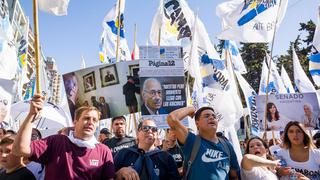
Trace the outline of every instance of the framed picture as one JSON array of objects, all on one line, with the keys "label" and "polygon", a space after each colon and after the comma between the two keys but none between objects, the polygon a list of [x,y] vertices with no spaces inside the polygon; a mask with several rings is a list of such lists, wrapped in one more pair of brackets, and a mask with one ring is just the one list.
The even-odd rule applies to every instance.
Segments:
[{"label": "framed picture", "polygon": [[115,64],[107,66],[99,69],[100,71],[101,86],[104,87],[106,87],[112,85],[119,84],[119,80],[117,71],[116,66]]},{"label": "framed picture", "polygon": [[96,90],[96,84],[94,71],[91,72],[83,76],[83,81],[84,89],[85,93],[88,92],[95,90]]},{"label": "framed picture", "polygon": [[140,86],[139,77],[139,64],[135,64],[133,65],[129,65],[129,70],[130,76],[132,76],[135,82],[136,86]]}]

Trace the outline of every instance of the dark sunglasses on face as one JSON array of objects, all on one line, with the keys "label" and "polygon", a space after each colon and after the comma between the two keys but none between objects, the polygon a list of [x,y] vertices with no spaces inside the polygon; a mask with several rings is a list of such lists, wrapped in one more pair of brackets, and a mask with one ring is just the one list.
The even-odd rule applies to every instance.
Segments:
[{"label": "dark sunglasses on face", "polygon": [[157,132],[158,128],[157,130],[157,127],[153,126],[144,125],[146,126],[143,126],[139,129],[143,131],[143,132],[147,132],[151,129],[152,132]]}]

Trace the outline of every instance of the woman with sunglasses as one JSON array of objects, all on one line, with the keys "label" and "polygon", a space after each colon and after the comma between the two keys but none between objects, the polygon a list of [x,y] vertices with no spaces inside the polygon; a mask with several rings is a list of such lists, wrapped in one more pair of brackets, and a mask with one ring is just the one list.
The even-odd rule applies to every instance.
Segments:
[{"label": "woman with sunglasses", "polygon": [[302,177],[299,179],[303,179],[320,180],[320,150],[317,149],[316,150],[311,138],[307,133],[304,127],[300,122],[296,121],[290,121],[285,128],[283,145],[285,147],[278,152],[279,157],[281,156],[286,163],[288,167],[292,167],[290,172],[283,170],[283,168],[279,169],[279,175],[287,177],[292,175],[300,173],[307,177]]},{"label": "woman with sunglasses", "polygon": [[265,141],[258,137],[254,137],[250,139],[249,139],[248,143],[247,143],[244,156],[241,163],[242,170],[241,171],[241,175],[242,179],[259,180],[277,180],[278,178],[276,174],[275,168],[280,166],[280,164],[278,160],[273,160],[271,156],[267,145]]},{"label": "woman with sunglasses", "polygon": [[168,152],[162,151],[155,146],[155,141],[158,136],[157,127],[154,121],[150,119],[146,119],[139,123],[138,128],[137,136],[138,142],[137,146],[122,149],[118,152],[114,158],[115,167],[116,173],[116,179],[125,179],[136,180],[140,179],[142,180],[147,179],[172,180],[176,180],[181,179],[178,172],[176,163],[173,158]]}]

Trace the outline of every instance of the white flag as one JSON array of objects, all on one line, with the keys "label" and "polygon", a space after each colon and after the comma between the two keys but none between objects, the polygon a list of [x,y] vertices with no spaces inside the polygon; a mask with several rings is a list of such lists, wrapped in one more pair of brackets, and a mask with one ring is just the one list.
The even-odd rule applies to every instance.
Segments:
[{"label": "white flag", "polygon": [[313,43],[312,43],[314,48],[315,48],[318,53],[320,53],[320,5],[318,8],[317,16],[317,20],[316,27],[313,39]]},{"label": "white flag", "polygon": [[260,131],[259,122],[257,111],[256,100],[255,98],[257,94],[255,91],[249,84],[242,76],[239,72],[236,72],[236,75],[240,86],[245,97],[246,104],[249,111],[249,115],[251,123],[251,133],[255,135],[258,135]]},{"label": "white flag", "polygon": [[224,47],[222,52],[221,59],[225,59],[226,48],[228,51],[228,55],[226,56],[231,56],[232,63],[233,65],[234,71],[241,72],[239,73],[243,74],[247,73],[247,71],[244,63],[242,59],[241,55],[235,42],[231,40],[225,40],[224,45]]},{"label": "white flag", "polygon": [[67,15],[67,11],[69,2],[69,0],[38,0],[39,8],[41,10],[48,13],[53,14],[57,16],[62,16]]},{"label": "white flag", "polygon": [[4,79],[0,79],[0,119],[0,128],[4,128],[9,129],[10,127],[9,121],[11,105],[13,97],[12,94],[14,94],[14,92],[13,88],[14,84],[13,81]]},{"label": "white flag", "polygon": [[80,68],[82,69],[86,68],[86,65],[85,60],[83,56],[81,56]]},{"label": "white flag", "polygon": [[295,48],[292,48],[293,56],[293,62],[294,76],[294,80],[296,88],[298,89],[300,93],[311,92],[316,92],[316,90],[312,83],[307,76],[304,71],[302,67],[301,66],[300,62],[296,53],[294,49]]},{"label": "white flag", "polygon": [[286,71],[283,65],[282,64],[281,71],[281,77],[283,81],[285,88],[287,89],[287,93],[295,93],[295,91],[293,87],[290,79],[289,76]]},{"label": "white flag", "polygon": [[5,3],[0,4],[0,12],[3,16],[0,16],[0,29],[4,34],[4,38],[0,39],[0,78],[5,79],[11,79],[15,78],[16,72],[17,74],[18,66],[17,52],[13,39],[13,32],[9,19],[9,14],[8,7],[6,1],[3,2]]},{"label": "white flag", "polygon": [[[104,31],[102,34],[100,45],[100,61],[102,61],[107,63],[111,63],[115,62],[116,54],[117,42],[118,28],[120,25],[120,33],[119,31],[120,39],[118,52],[118,56],[119,60],[131,60],[130,53],[128,46],[127,41],[125,38],[124,31],[124,16],[125,0],[118,0],[117,2],[112,9],[108,12],[103,21],[102,25],[104,29]],[[119,3],[120,1],[120,18],[118,18]],[[120,19],[120,22],[118,22],[118,19]],[[107,62],[105,61],[108,60]]]},{"label": "white flag", "polygon": [[[154,45],[158,45],[159,37],[160,35],[160,45],[181,46],[183,47],[184,58],[185,66],[186,68],[190,67],[190,59],[191,35],[191,31],[193,28],[195,18],[194,14],[188,5],[185,0],[160,0],[159,7],[154,17],[151,28],[150,35],[150,42]],[[212,44],[203,24],[199,18],[197,24],[199,29],[199,33],[204,36],[199,36],[199,44],[200,48],[204,49],[211,46],[210,51],[208,54],[211,58],[219,59],[220,58],[213,45]]]},{"label": "white flag", "polygon": [[220,17],[222,26],[222,31],[218,38],[227,40],[226,39],[243,42],[270,42],[273,38],[274,30],[276,22],[278,27],[282,20],[285,14],[288,2],[288,0],[267,1],[245,0],[231,0],[226,2],[219,4],[216,9],[216,14]]},{"label": "white flag", "polygon": [[[271,60],[269,80],[268,86],[267,87],[267,82],[268,72],[269,70],[266,62],[264,60],[263,63],[261,75],[260,85],[259,90],[259,95],[262,95],[267,93],[267,88],[269,94],[283,94],[287,93],[287,91],[275,65],[273,61]],[[269,61],[270,59],[269,55],[266,55],[266,61],[270,62]]]}]

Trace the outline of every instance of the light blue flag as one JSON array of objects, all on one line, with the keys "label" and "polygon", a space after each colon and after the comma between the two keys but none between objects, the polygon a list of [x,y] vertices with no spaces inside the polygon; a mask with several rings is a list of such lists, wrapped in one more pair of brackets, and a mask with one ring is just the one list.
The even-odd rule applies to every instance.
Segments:
[{"label": "light blue flag", "polygon": [[225,40],[224,45],[224,47],[221,56],[222,56],[221,59],[225,59],[226,53],[225,51],[228,50],[227,55],[227,56],[231,56],[231,60],[233,65],[234,70],[243,74],[247,73],[247,71],[244,63],[240,53],[237,46],[235,42],[231,40]]}]

